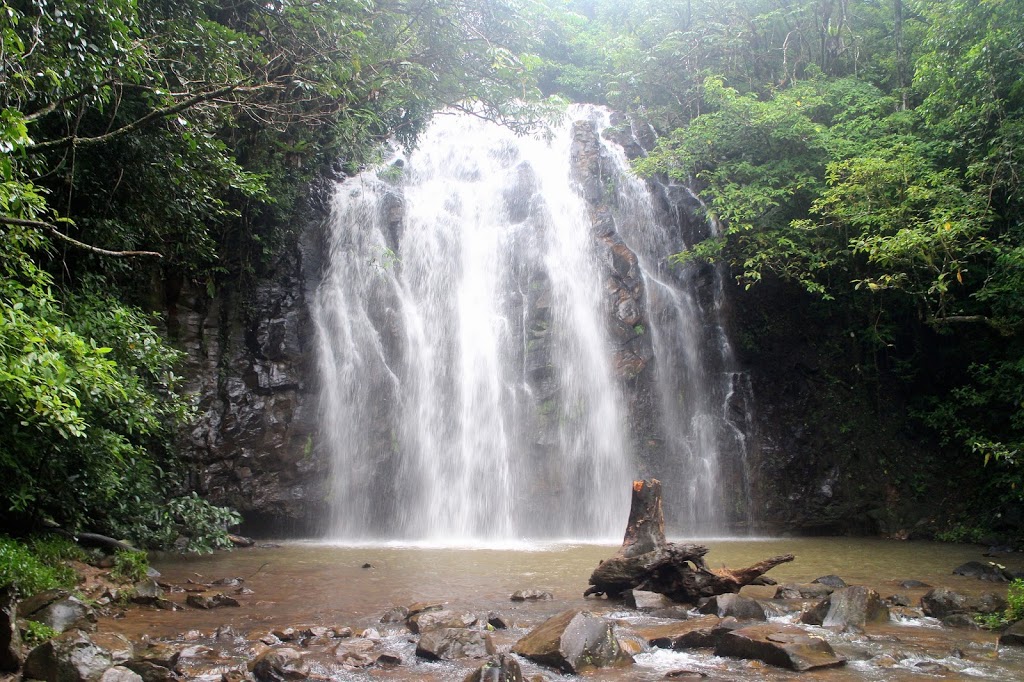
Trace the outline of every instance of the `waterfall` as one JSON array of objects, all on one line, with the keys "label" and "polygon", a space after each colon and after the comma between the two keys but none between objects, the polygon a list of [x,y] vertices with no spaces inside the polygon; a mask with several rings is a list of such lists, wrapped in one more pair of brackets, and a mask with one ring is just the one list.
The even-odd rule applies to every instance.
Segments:
[{"label": "waterfall", "polygon": [[735,455],[745,432],[735,413],[743,375],[735,370],[721,320],[722,282],[719,274],[710,297],[691,291],[697,267],[669,268],[666,258],[686,246],[646,184],[630,175],[622,148],[596,134],[609,125],[606,111],[577,106],[565,123],[543,138],[522,137],[469,115],[438,115],[413,152],[337,185],[326,242],[326,269],[313,304],[321,387],[319,444],[331,461],[329,538],[344,541],[396,540],[464,544],[541,539],[619,540],[628,510],[630,480],[641,474],[662,478],[674,528],[689,533],[721,532],[730,500],[723,495],[723,449]]}]

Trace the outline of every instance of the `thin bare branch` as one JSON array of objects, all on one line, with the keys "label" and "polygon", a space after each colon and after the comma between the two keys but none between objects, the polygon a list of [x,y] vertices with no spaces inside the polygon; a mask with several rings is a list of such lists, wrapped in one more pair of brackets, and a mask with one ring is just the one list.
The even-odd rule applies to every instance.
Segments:
[{"label": "thin bare branch", "polygon": [[137,251],[133,250],[117,251],[100,248],[80,241],[60,231],[56,225],[42,221],[22,219],[5,216],[0,216],[0,223],[44,230],[54,236],[74,246],[100,255],[112,257],[148,257],[163,258],[162,254],[152,251]]}]

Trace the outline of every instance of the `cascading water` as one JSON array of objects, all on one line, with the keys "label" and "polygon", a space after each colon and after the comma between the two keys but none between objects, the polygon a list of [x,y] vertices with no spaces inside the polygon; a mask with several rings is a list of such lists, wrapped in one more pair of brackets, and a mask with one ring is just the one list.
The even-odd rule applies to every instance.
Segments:
[{"label": "cascading water", "polygon": [[[724,411],[731,402],[731,359],[719,316],[721,281],[708,306],[685,288],[692,277],[664,266],[666,256],[684,246],[657,212],[647,185],[629,176],[622,149],[593,135],[593,154],[583,149],[581,132],[608,125],[603,110],[577,107],[569,118],[586,118],[588,123],[560,126],[548,140],[522,137],[469,116],[438,116],[412,155],[337,185],[328,236],[327,268],[313,307],[319,342],[322,440],[332,462],[330,538],[343,541],[410,540],[454,544],[500,543],[524,539],[618,539],[628,510],[629,482],[639,473],[661,477],[669,495],[682,497],[669,515],[687,533],[721,530],[720,453],[742,441],[742,431]],[[597,159],[600,177],[582,177]],[[598,225],[611,210],[614,224]]]}]

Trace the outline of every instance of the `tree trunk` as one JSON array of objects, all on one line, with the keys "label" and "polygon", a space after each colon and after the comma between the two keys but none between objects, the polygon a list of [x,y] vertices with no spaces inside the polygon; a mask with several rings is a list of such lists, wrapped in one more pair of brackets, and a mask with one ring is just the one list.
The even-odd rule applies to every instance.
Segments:
[{"label": "tree trunk", "polygon": [[743,569],[708,569],[703,557],[709,550],[702,545],[670,543],[665,540],[660,482],[654,479],[634,481],[630,514],[622,546],[615,556],[601,563],[594,571],[589,580],[591,587],[586,590],[584,596],[604,594],[615,598],[628,589],[639,589],[661,593],[678,602],[694,604],[702,598],[721,594],[738,592],[742,587],[762,579],[762,575],[775,566],[791,561],[795,558],[792,554],[773,557]]}]

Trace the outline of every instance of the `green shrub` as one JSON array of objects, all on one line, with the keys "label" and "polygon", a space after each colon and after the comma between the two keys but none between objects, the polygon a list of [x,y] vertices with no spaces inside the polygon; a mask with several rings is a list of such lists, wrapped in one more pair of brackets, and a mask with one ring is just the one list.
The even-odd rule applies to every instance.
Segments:
[{"label": "green shrub", "polygon": [[0,588],[12,588],[19,594],[25,596],[61,586],[68,586],[67,581],[54,568],[43,563],[27,546],[10,538],[0,537]]},{"label": "green shrub", "polygon": [[25,643],[31,645],[36,645],[44,642],[57,636],[59,632],[43,623],[31,620],[25,620],[22,632],[22,636]]},{"label": "green shrub", "polygon": [[111,571],[111,576],[117,580],[134,583],[146,579],[149,566],[146,552],[123,550],[118,550],[114,557],[114,565]]},{"label": "green shrub", "polygon": [[1014,622],[1024,620],[1024,580],[1018,578],[1012,581],[1008,588],[1007,600],[1008,604],[1005,614],[1005,619],[1009,622]]}]

